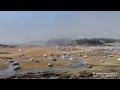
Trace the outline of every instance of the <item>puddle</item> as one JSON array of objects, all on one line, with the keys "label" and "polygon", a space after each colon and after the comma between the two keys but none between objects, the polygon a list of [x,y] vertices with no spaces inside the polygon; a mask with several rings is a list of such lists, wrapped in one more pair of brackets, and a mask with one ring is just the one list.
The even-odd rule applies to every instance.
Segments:
[{"label": "puddle", "polygon": [[67,71],[79,69],[87,68],[88,67],[88,63],[84,60],[81,60],[79,61],[74,62],[70,65],[65,67],[55,68],[52,70],[63,70]]},{"label": "puddle", "polygon": [[[47,69],[39,69],[31,70],[23,71],[17,70],[13,70],[14,65],[11,65],[11,63],[9,63],[9,61],[5,62],[4,64],[8,65],[8,69],[7,69],[0,71],[0,76],[7,76],[11,75],[20,74],[32,72],[32,73],[41,72],[45,72],[49,69],[45,70]],[[13,60],[14,62],[18,61],[16,62],[30,62],[30,60],[27,60],[23,59],[25,60]]]},{"label": "puddle", "polygon": [[8,69],[0,71],[0,76],[6,76],[18,74],[28,73],[32,73],[43,72],[47,72],[49,70],[47,69],[37,69],[33,70],[21,71],[15,71],[11,68]]},{"label": "puddle", "polygon": [[73,62],[75,63],[71,65],[70,68],[87,68],[88,64],[87,61],[83,60],[81,60],[77,62]]},{"label": "puddle", "polygon": [[0,76],[12,75],[20,73],[18,72],[20,71],[15,71],[11,68],[8,69],[0,71]]}]

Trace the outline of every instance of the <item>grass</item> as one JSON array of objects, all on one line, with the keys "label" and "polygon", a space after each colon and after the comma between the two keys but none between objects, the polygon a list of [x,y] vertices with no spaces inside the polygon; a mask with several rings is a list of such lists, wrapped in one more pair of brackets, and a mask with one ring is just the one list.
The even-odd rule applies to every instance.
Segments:
[{"label": "grass", "polygon": [[1,63],[0,64],[0,70],[4,70],[7,69],[7,65],[5,65]]},{"label": "grass", "polygon": [[50,60],[46,58],[42,59],[40,59],[36,60],[40,62],[37,63],[33,62],[20,62],[20,64],[22,68],[22,70],[26,70],[35,69],[45,69],[49,68],[48,65],[48,63],[53,63],[54,65],[53,66],[54,68],[57,67],[65,66],[70,64],[70,61],[64,60],[58,60],[57,58],[57,61]]},{"label": "grass", "polygon": [[[20,56],[18,53],[18,51],[19,47],[14,47],[16,48],[11,48],[8,50],[9,54],[8,53],[0,54],[0,60],[13,59],[11,58],[20,59],[29,59],[33,57],[34,59],[39,61],[38,63],[30,62],[20,62],[20,64],[22,68],[23,72],[24,70],[37,69],[44,69],[49,68],[48,65],[49,61],[50,62],[54,64],[54,68],[70,65],[75,60],[71,61],[67,60],[62,60],[59,58],[57,58],[57,61],[53,61],[48,59],[48,57],[46,58],[43,57],[44,54],[48,55],[52,54],[57,55],[57,54],[74,53],[81,54],[82,56],[78,58],[78,60],[83,59],[85,59],[88,63],[88,64],[92,65],[92,68],[80,69],[72,71],[69,73],[74,73],[76,74],[84,71],[93,72],[112,72],[112,70],[115,71],[120,72],[120,67],[119,69],[120,63],[120,61],[116,60],[120,57],[119,55],[115,55],[112,57],[110,57],[104,58],[103,55],[92,56],[88,56],[88,58],[83,58],[83,56],[89,53],[92,49],[86,48],[86,50],[83,49],[66,51],[58,50],[54,48],[38,47],[26,47],[22,50],[24,50],[24,54],[26,54],[24,56]],[[0,64],[0,70],[2,70],[6,67],[4,65]],[[103,64],[102,62],[101,64],[100,60],[104,60]],[[55,52],[58,51],[58,53]]]},{"label": "grass", "polygon": [[0,52],[0,54],[10,54],[12,53],[6,52]]}]

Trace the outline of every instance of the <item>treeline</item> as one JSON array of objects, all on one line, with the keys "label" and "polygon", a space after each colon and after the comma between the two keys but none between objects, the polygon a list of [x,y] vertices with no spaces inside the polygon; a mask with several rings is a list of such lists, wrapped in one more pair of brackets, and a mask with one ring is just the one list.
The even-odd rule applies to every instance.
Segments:
[{"label": "treeline", "polygon": [[107,43],[113,43],[120,42],[120,39],[116,39],[106,38],[93,38],[87,39],[89,38],[85,38],[81,39],[70,40],[66,39],[53,39],[48,41],[49,44],[53,44],[62,45],[103,45]]},{"label": "treeline", "polygon": [[104,45],[106,43],[111,43],[120,42],[120,40],[116,39],[104,38],[93,38],[89,39],[85,38],[83,39],[78,39],[74,40],[74,43],[80,45],[85,45],[83,44],[88,45]]},{"label": "treeline", "polygon": [[0,47],[6,48],[7,47],[13,48],[17,46],[13,45],[10,45],[0,44]]}]

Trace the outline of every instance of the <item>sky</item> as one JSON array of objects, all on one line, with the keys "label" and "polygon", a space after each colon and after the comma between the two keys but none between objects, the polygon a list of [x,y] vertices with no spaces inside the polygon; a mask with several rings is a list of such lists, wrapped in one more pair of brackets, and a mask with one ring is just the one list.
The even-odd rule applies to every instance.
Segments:
[{"label": "sky", "polygon": [[120,38],[120,11],[0,11],[0,43],[23,43],[27,43],[35,41],[46,41],[52,39],[56,39],[67,38],[71,39],[88,38],[97,38],[101,37],[108,38]]}]

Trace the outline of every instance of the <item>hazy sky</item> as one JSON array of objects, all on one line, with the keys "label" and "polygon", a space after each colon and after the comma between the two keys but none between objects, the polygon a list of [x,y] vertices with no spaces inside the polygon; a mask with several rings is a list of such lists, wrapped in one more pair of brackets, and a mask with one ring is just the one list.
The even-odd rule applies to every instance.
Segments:
[{"label": "hazy sky", "polygon": [[69,38],[73,39],[84,38],[104,37],[115,38],[120,38],[120,11],[0,11],[0,43],[21,43],[35,41],[39,41],[37,40],[43,41],[48,40],[54,38]]}]

